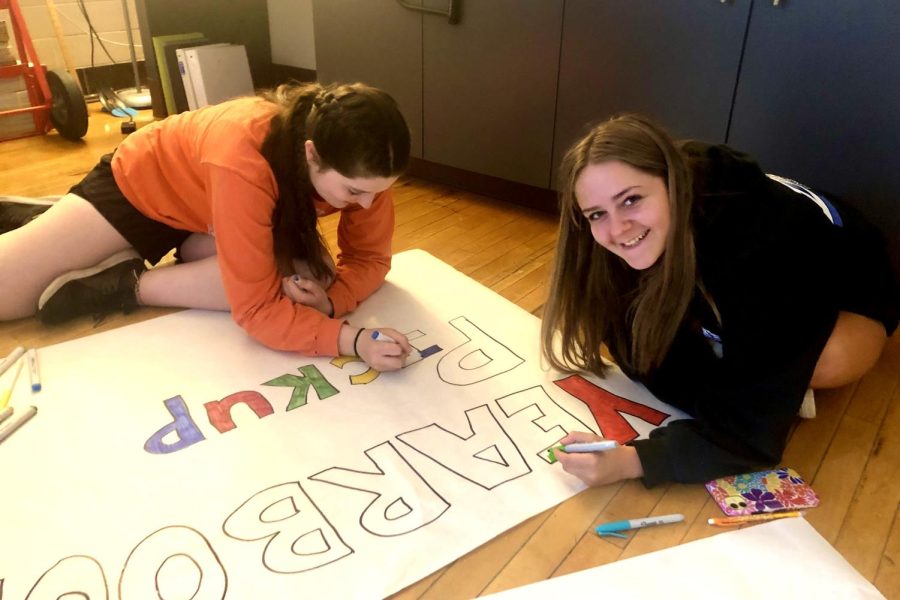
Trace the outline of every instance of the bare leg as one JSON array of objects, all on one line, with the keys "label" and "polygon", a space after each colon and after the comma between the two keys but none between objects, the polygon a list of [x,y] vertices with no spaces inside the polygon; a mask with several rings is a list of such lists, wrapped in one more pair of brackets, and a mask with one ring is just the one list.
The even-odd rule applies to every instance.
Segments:
[{"label": "bare leg", "polygon": [[41,216],[21,227],[0,236],[0,279],[3,283],[3,292],[0,296],[0,320],[9,320],[31,316],[36,312],[38,299],[46,287],[58,276],[73,270],[91,267],[122,250],[130,248],[130,244],[96,210],[89,202],[73,194],[67,194]]},{"label": "bare leg", "polygon": [[192,262],[215,255],[217,251],[214,237],[208,234],[192,233],[181,246],[179,250],[179,256],[185,262]]},{"label": "bare leg", "polygon": [[[182,307],[224,311],[230,311],[230,306],[225,293],[218,264],[214,237],[204,234],[192,234],[181,246],[179,254],[185,262],[171,266],[167,266],[144,272],[139,280],[138,293],[138,304],[150,306]],[[304,277],[313,278],[305,261],[294,260],[295,272]],[[330,255],[325,255],[326,261],[333,274],[319,283],[326,289],[333,281],[335,268]]]},{"label": "bare leg", "polygon": [[179,249],[179,253],[182,263],[158,268],[143,273],[139,281],[137,303],[148,306],[182,307],[224,311],[230,310],[221,280],[217,259],[215,240],[212,235],[195,233],[186,239]]},{"label": "bare leg", "polygon": [[887,340],[885,329],[881,323],[861,315],[842,311],[839,316],[833,331],[817,363],[810,385],[813,389],[839,387],[858,379],[876,363]]},{"label": "bare leg", "polygon": [[211,310],[229,311],[230,307],[223,287],[216,254],[202,259],[145,271],[140,277],[138,287],[138,304],[150,306],[195,308]]}]

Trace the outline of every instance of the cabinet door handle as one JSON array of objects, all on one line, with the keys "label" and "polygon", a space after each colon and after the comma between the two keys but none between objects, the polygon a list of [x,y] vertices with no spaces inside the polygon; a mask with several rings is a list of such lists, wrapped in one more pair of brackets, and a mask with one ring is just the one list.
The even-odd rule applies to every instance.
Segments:
[{"label": "cabinet door handle", "polygon": [[772,0],[772,6],[774,7],[778,7],[780,4],[780,0]]},{"label": "cabinet door handle", "polygon": [[460,15],[459,0],[449,0],[448,9],[445,11],[438,9],[431,8],[423,6],[419,6],[411,4],[406,0],[397,0],[398,3],[405,8],[416,11],[447,16],[449,24],[458,24],[460,19]]}]

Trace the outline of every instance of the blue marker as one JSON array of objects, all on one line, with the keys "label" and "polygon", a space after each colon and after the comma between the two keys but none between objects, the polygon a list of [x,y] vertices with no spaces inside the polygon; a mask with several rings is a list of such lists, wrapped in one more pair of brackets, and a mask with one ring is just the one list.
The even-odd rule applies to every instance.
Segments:
[{"label": "blue marker", "polygon": [[676,523],[684,521],[684,516],[681,514],[669,514],[671,515],[654,516],[638,519],[624,520],[606,523],[595,527],[596,533],[602,537],[611,536],[623,538],[628,537],[618,532],[651,526]]},{"label": "blue marker", "polygon": [[[404,366],[408,366],[417,362],[442,350],[441,346],[433,345],[421,351],[414,348],[412,354],[408,357]],[[395,340],[377,330],[373,330],[371,336],[372,340],[379,341],[396,343]]]},{"label": "blue marker", "polygon": [[40,377],[40,373],[36,349],[32,348],[27,353],[27,358],[29,366],[31,387],[32,392],[39,392],[42,388]]}]

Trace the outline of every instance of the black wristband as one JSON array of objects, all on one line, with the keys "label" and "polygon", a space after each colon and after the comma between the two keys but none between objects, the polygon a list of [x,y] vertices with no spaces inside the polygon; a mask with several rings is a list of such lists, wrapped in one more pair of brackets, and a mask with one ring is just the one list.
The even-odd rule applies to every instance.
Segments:
[{"label": "black wristband", "polygon": [[361,328],[357,333],[355,336],[353,344],[353,351],[356,356],[360,356],[358,351],[357,348],[357,344],[360,336],[365,330],[365,328]]}]

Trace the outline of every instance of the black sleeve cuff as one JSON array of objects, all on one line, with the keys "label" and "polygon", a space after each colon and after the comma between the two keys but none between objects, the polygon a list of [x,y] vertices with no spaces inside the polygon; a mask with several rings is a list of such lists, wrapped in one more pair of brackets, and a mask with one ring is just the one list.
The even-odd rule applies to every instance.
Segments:
[{"label": "black sleeve cuff", "polygon": [[694,420],[677,420],[664,427],[653,430],[648,439],[636,440],[631,443],[638,453],[644,473],[643,482],[648,488],[669,481],[684,483],[704,483],[713,479],[729,475],[751,472],[780,460],[780,452],[773,456],[764,458],[761,454],[754,459],[748,447],[744,453],[731,450],[704,437],[697,429],[698,423]]},{"label": "black sleeve cuff", "polygon": [[675,473],[668,459],[668,454],[664,440],[658,439],[644,439],[636,440],[630,443],[636,450],[642,466],[643,472],[642,482],[649,489],[659,484],[675,479]]}]

